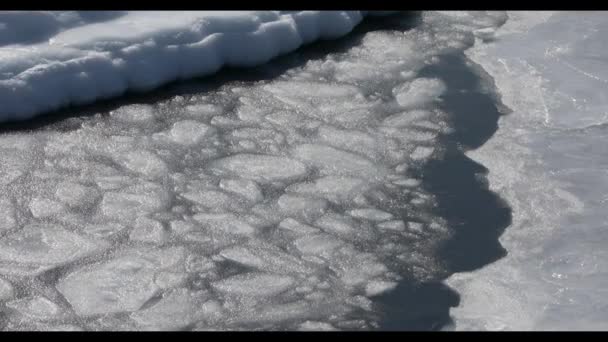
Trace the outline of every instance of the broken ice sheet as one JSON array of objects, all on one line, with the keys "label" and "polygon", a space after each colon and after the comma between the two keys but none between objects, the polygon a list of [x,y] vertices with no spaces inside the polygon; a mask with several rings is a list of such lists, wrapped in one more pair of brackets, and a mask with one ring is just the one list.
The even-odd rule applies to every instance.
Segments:
[{"label": "broken ice sheet", "polygon": [[[273,77],[256,81],[240,80],[160,99],[153,104],[129,103],[85,118],[73,127],[2,135],[0,162],[0,301],[12,303],[11,323],[29,316],[40,328],[58,326],[51,319],[60,316],[67,305],[75,316],[65,316],[65,322],[84,329],[174,330],[187,329],[361,329],[375,325],[370,298],[392,290],[402,273],[422,269],[410,278],[441,274],[431,247],[447,233],[443,229],[411,244],[411,237],[435,223],[429,211],[433,200],[410,171],[434,158],[440,138],[449,124],[436,107],[446,86],[439,79],[419,77],[418,73],[427,60],[466,41],[466,36],[453,33],[449,25],[433,23],[433,35],[418,27],[408,31],[382,30],[367,33],[351,47],[309,59]],[[31,277],[56,268],[39,286],[49,292],[16,296],[16,289],[28,288]],[[45,295],[56,291],[66,300],[61,302]],[[410,201],[423,205],[413,211]]]}]

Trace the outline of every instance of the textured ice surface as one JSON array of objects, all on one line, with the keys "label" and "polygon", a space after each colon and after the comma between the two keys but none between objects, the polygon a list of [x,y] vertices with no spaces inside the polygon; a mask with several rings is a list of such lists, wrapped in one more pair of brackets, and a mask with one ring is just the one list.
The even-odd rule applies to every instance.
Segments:
[{"label": "textured ice surface", "polygon": [[[387,29],[363,33],[347,47],[308,58],[270,77],[224,82],[210,89],[173,94],[151,103],[115,104],[92,115],[68,118],[38,130],[0,134],[0,216],[0,277],[11,285],[2,285],[3,296],[11,303],[1,322],[6,329],[84,329],[91,330],[220,329],[361,329],[377,327],[378,319],[372,298],[392,290],[404,276],[416,283],[436,278],[443,269],[434,251],[450,234],[443,220],[432,216],[433,200],[413,171],[442,153],[439,139],[450,126],[440,108],[443,81],[418,75],[420,69],[437,62],[436,57],[469,46],[475,30],[498,25],[500,14],[474,13],[472,24],[461,29],[460,19],[436,13],[421,16],[421,25],[406,31]],[[53,62],[55,73],[77,69],[87,77],[88,65],[100,65],[97,88],[92,89],[83,81],[59,96],[26,101],[16,95],[11,98],[30,107],[3,107],[24,114],[50,108],[82,91],[81,101],[114,94],[129,87],[149,87],[177,77],[207,72],[185,60],[169,68],[163,55],[184,48],[179,56],[220,63],[204,45],[226,46],[223,56],[230,65],[243,64],[231,46],[281,53],[328,33],[347,33],[360,18],[360,14],[305,12],[280,15],[276,13],[223,14],[205,21],[188,12],[165,17],[161,14],[117,14],[111,26],[84,25],[62,32],[37,55],[52,60],[55,45],[66,44],[65,59]],[[45,63],[16,77],[32,77],[41,83],[30,95],[41,97],[47,87],[57,88]],[[28,68],[29,59],[14,57],[3,68]],[[122,60],[106,66],[105,50],[120,51]],[[260,40],[246,40],[238,33],[261,29]],[[264,39],[266,32],[278,40],[277,46]],[[79,57],[82,51],[97,50],[94,56]],[[210,31],[225,32],[229,27],[239,32],[221,35]],[[172,44],[191,42],[192,48]],[[295,39],[296,26],[303,39]],[[425,235],[415,234],[428,226]]]},{"label": "textured ice surface", "polygon": [[504,103],[513,112],[501,119],[499,129],[493,138],[470,156],[488,167],[491,188],[506,199],[514,212],[513,223],[500,239],[509,253],[504,259],[470,274],[456,274],[449,279],[449,284],[462,294],[461,306],[453,311],[457,329],[526,330],[604,330],[608,329],[606,290],[608,265],[606,260],[606,198],[605,191],[607,162],[604,151],[606,135],[607,45],[606,36],[608,25],[605,12],[509,12],[510,20],[493,34],[494,40],[469,50],[468,55],[485,69],[493,78]]}]

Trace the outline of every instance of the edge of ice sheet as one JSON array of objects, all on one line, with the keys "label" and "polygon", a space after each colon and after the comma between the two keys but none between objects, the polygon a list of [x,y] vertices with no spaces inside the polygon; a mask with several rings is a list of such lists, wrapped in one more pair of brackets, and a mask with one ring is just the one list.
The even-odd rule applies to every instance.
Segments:
[{"label": "edge of ice sheet", "polygon": [[[212,74],[225,66],[248,67],[261,64],[315,40],[337,38],[347,34],[367,15],[387,15],[387,12],[370,13],[363,11],[237,11],[161,12],[148,11],[120,13],[115,16],[80,18],[80,22],[61,22],[60,12],[51,13],[50,20],[47,34],[33,29],[40,20],[33,20],[42,13],[34,12],[18,12],[11,15],[12,20],[4,23],[0,32],[0,122],[26,119],[71,105],[84,104],[121,95],[127,91],[143,91],[152,89],[172,81]],[[39,37],[50,38],[42,43],[28,44],[27,42]],[[15,34],[20,30],[23,36],[21,44],[15,44]]]},{"label": "edge of ice sheet", "polygon": [[[605,205],[593,197],[597,195],[584,188],[586,183],[598,188],[597,178],[579,177],[587,171],[589,175],[606,169],[598,166],[602,159],[595,163],[587,159],[582,149],[593,144],[593,140],[580,139],[582,133],[593,138],[593,131],[580,127],[584,122],[580,111],[569,121],[553,122],[547,118],[573,112],[559,107],[561,98],[554,97],[555,93],[571,94],[563,85],[550,87],[545,83],[551,74],[550,56],[543,47],[524,40],[528,32],[556,19],[551,12],[511,12],[508,23],[496,31],[496,47],[478,45],[466,52],[469,57],[484,68],[494,79],[503,101],[514,112],[501,118],[498,131],[485,145],[466,155],[488,167],[490,189],[505,199],[513,209],[513,223],[500,238],[500,242],[510,253],[504,258],[475,272],[454,274],[446,282],[461,294],[461,305],[451,310],[457,330],[606,330],[604,290],[605,283],[603,249],[594,249],[594,244],[601,245],[606,240],[600,233],[605,230],[604,224],[596,224],[593,220],[604,216]],[[518,42],[527,56],[516,51],[496,59],[497,52],[511,48]],[[559,140],[579,140],[581,148],[565,151]],[[553,146],[546,141],[554,141],[564,159],[550,158]],[[552,25],[544,30],[560,38],[565,35]],[[563,175],[569,173],[575,174],[577,186],[571,186],[572,179]],[[584,168],[572,162],[575,154],[579,163],[585,163]],[[550,44],[564,44],[557,39]],[[587,148],[589,155],[593,155],[593,150]],[[507,41],[512,46],[503,47]],[[528,51],[526,46],[535,46]],[[565,73],[558,69],[561,77]]]}]

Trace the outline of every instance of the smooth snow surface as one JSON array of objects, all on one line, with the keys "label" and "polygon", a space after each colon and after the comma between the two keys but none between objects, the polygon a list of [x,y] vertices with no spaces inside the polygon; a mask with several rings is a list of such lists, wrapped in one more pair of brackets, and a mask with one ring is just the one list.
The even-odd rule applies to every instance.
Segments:
[{"label": "smooth snow surface", "polygon": [[316,40],[337,38],[350,32],[368,13],[355,11],[171,11],[84,12],[0,12],[0,121],[26,119],[38,114],[73,105],[88,103],[100,99],[118,96],[128,91],[140,91],[152,89],[172,81],[210,74],[225,66],[243,67],[257,65]]},{"label": "smooth snow surface", "polygon": [[[0,135],[0,298],[3,306],[2,325],[6,330],[291,329],[311,330],[364,329],[379,326],[374,297],[394,289],[403,276],[416,283],[440,277],[443,266],[434,251],[450,235],[445,221],[433,214],[434,198],[412,171],[443,154],[439,140],[451,127],[439,105],[445,86],[441,80],[417,74],[446,53],[461,52],[473,42],[473,31],[496,27],[504,21],[504,13],[478,13],[462,18],[439,13],[422,14],[419,25],[409,30],[371,30],[347,48],[304,61],[275,76],[254,81],[228,81],[215,88],[146,103],[129,103],[94,115],[74,117],[38,130],[5,132]],[[217,69],[222,63],[245,65],[257,63],[317,38],[341,36],[362,19],[359,13],[335,12],[202,14],[170,12],[93,15],[100,23],[77,26],[87,18],[48,19],[57,32],[48,43],[3,46],[2,110],[6,118],[24,117],[74,101],[82,102]],[[49,35],[33,32],[31,40],[50,40]],[[69,87],[57,86],[59,79],[68,80]],[[252,46],[259,54],[242,52]]]}]

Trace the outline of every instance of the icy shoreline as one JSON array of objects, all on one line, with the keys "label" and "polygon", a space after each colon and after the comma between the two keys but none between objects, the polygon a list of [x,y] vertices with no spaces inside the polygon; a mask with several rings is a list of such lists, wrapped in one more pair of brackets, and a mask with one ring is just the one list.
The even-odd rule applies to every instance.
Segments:
[{"label": "icy shoreline", "polygon": [[486,144],[467,155],[488,167],[490,188],[506,199],[514,211],[513,223],[499,240],[510,253],[504,258],[475,272],[455,274],[446,282],[461,294],[461,306],[452,310],[457,330],[606,330],[605,312],[606,252],[605,217],[606,203],[602,185],[606,183],[606,160],[600,151],[606,136],[605,113],[605,43],[606,21],[600,13],[509,12],[510,20],[495,33],[495,42],[477,45],[466,54],[493,77],[503,102],[513,112],[501,119],[498,131]]},{"label": "icy shoreline", "polygon": [[200,11],[170,12],[135,11],[90,13],[64,12],[0,12],[3,23],[0,29],[0,122],[27,119],[43,113],[74,105],[84,104],[118,96],[128,91],[142,91],[154,89],[172,81],[208,75],[226,66],[247,67],[257,65],[319,39],[334,39],[349,33],[367,15],[385,15],[387,12],[341,11],[309,11],[285,12],[273,11]]}]

